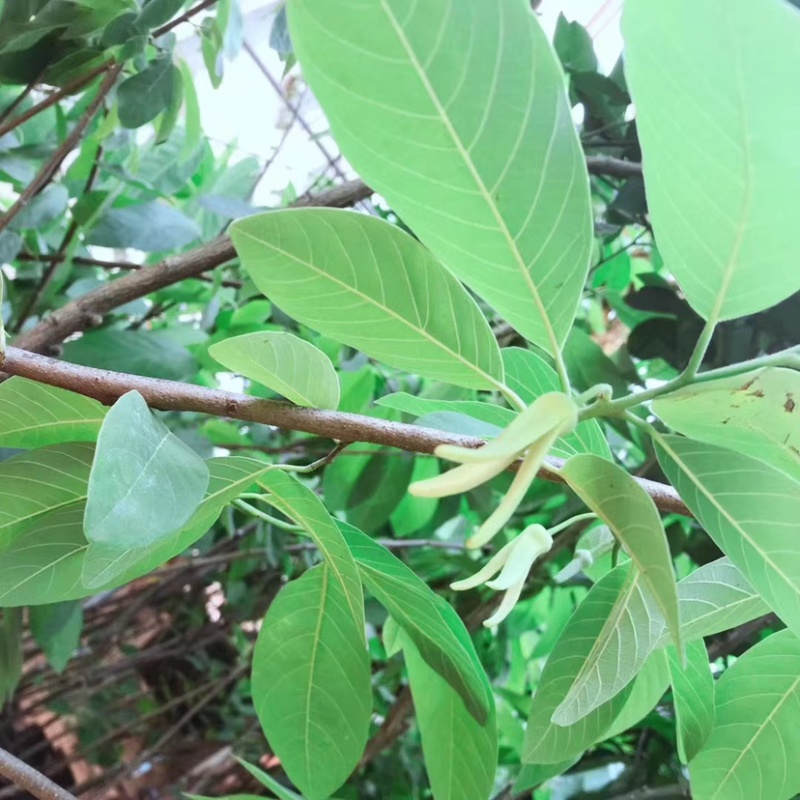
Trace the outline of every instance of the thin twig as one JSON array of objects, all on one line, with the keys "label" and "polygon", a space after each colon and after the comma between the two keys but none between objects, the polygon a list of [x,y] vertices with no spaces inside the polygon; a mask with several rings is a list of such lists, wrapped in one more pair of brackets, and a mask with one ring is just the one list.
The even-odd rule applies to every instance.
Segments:
[{"label": "thin twig", "polygon": [[154,38],[158,38],[184,22],[188,21],[198,14],[214,5],[218,0],[204,0],[180,16],[170,21],[159,28],[154,30],[152,34]]},{"label": "thin twig", "polygon": [[27,84],[17,97],[0,113],[0,125],[5,123],[19,106],[26,99],[36,86],[47,68],[45,68],[31,81]]},{"label": "thin twig", "polygon": [[41,190],[50,182],[65,159],[77,145],[91,121],[115,83],[123,65],[117,65],[110,70],[101,84],[93,100],[64,141],[34,179],[25,189],[16,201],[0,219],[0,232],[2,232]]},{"label": "thin twig", "polygon": [[[445,443],[471,447],[483,446],[484,440],[451,434],[433,429],[349,413],[298,407],[285,403],[178,382],[144,377],[77,365],[21,350],[16,347],[7,347],[4,362],[0,359],[0,368],[9,373],[73,391],[110,405],[127,392],[137,390],[152,408],[161,410],[190,411],[253,422],[319,435],[341,442],[366,442],[394,447],[413,452],[432,453],[437,446]],[[673,487],[640,478],[634,478],[651,497],[660,511],[692,515]],[[556,470],[564,463],[561,459],[550,459],[550,465],[542,468],[539,477],[562,484],[564,480]]]},{"label": "thin twig", "polygon": [[55,104],[65,97],[75,93],[86,86],[98,76],[113,66],[113,62],[109,61],[97,67],[88,73],[77,78],[61,89],[53,93],[20,115],[4,124],[0,125],[0,137],[8,133]]},{"label": "thin twig", "polygon": [[74,796],[56,784],[44,775],[23,762],[5,750],[0,747],[0,774],[21,788],[40,800],[77,800]]}]

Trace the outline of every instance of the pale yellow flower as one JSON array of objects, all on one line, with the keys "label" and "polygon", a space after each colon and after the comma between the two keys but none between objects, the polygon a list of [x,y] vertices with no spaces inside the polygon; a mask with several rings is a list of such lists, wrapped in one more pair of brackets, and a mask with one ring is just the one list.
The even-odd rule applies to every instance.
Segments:
[{"label": "pale yellow flower", "polygon": [[461,466],[433,478],[414,483],[409,488],[411,494],[422,497],[442,497],[468,491],[500,474],[520,457],[524,459],[508,491],[498,507],[467,542],[469,548],[481,547],[493,538],[509,520],[524,497],[556,439],[574,429],[578,421],[578,407],[568,396],[558,392],[551,392],[541,396],[530,406],[519,414],[497,438],[477,449],[448,445],[438,446],[433,453],[439,457],[458,462]]},{"label": "pale yellow flower", "polygon": [[[482,624],[487,627],[491,627],[503,621],[513,609],[519,599],[528,575],[536,559],[550,550],[553,542],[552,536],[542,525],[534,524],[529,526],[518,536],[498,551],[481,570],[471,577],[451,584],[452,590],[461,591],[471,589],[483,584],[493,589],[505,592],[497,611]],[[491,580],[499,572],[498,578]]]}]

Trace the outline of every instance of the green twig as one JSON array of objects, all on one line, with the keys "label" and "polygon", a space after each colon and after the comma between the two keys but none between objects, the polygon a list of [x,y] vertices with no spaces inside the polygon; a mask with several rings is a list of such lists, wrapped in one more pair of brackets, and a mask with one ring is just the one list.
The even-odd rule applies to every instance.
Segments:
[{"label": "green twig", "polygon": [[303,532],[304,530],[301,526],[278,519],[278,518],[264,512],[242,499],[233,500],[233,505],[248,514],[264,521],[278,528],[291,532]]}]

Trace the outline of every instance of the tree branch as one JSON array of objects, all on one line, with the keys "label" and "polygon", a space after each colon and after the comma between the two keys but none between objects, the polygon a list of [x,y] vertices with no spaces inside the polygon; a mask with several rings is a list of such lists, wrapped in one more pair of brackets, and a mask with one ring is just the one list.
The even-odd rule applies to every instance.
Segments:
[{"label": "tree branch", "polygon": [[588,156],[586,159],[587,169],[590,174],[597,175],[604,175],[624,179],[641,176],[643,175],[642,164],[638,162],[633,162],[611,157],[603,156]]},{"label": "tree branch", "polygon": [[[45,352],[49,347],[59,344],[72,334],[98,324],[104,315],[113,309],[158,290],[203,273],[236,258],[236,253],[229,237],[225,234],[213,241],[185,253],[168,258],[156,265],[142,268],[90,292],[54,311],[30,331],[19,336],[15,342],[20,348],[35,352]],[[372,192],[361,180],[354,180],[312,197],[297,201],[292,207],[318,206],[346,207],[369,196]]]},{"label": "tree branch", "polygon": [[180,16],[168,22],[164,25],[152,32],[153,37],[157,38],[170,31],[182,23],[190,20],[199,13],[209,8],[215,4],[218,0],[202,0],[202,2],[190,9]]},{"label": "tree branch", "polygon": [[40,800],[77,800],[74,796],[56,784],[44,775],[23,762],[5,750],[0,747],[0,774],[21,788]]},{"label": "tree branch", "polygon": [[[431,454],[438,445],[446,443],[479,448],[485,441],[476,438],[460,436],[432,429],[349,413],[303,408],[284,403],[172,381],[149,378],[76,365],[8,346],[0,366],[5,372],[76,392],[110,405],[127,392],[137,390],[152,408],[162,410],[199,412],[219,417],[225,417],[314,434],[342,442],[365,442],[395,447],[406,451]],[[691,516],[690,512],[673,487],[640,478],[635,478],[661,511]],[[549,464],[540,471],[539,477],[558,483],[565,482],[556,471],[564,462],[560,459],[550,459]]]},{"label": "tree branch", "polygon": [[20,195],[16,201],[0,219],[0,233],[4,230],[11,222],[27,205],[52,179],[56,172],[70,152],[76,147],[95,114],[104,101],[106,96],[113,86],[123,66],[118,65],[109,70],[99,88],[95,97],[75,125],[72,130],[52,156],[44,165],[38,174]]}]

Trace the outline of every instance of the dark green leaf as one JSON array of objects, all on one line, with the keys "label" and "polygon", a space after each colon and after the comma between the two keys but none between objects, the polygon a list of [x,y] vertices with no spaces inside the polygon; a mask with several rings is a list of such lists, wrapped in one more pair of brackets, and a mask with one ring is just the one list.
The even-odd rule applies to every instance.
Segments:
[{"label": "dark green leaf", "polygon": [[79,645],[83,622],[82,604],[78,601],[70,601],[54,604],[34,606],[29,609],[29,623],[32,635],[46,656],[48,661],[56,672],[62,672],[71,657]]},{"label": "dark green leaf", "polygon": [[87,243],[112,248],[132,248],[148,252],[170,251],[187,245],[200,235],[200,231],[196,223],[170,204],[162,201],[153,201],[144,203],[111,209],[104,214],[88,233],[86,239]]},{"label": "dark green leaf", "polygon": [[163,25],[171,20],[183,6],[186,0],[147,0],[142,10],[138,16],[138,22],[140,26],[146,29],[152,29]]},{"label": "dark green leaf", "polygon": [[168,107],[173,93],[173,73],[176,69],[169,58],[162,57],[152,62],[142,71],[128,78],[121,83],[117,91],[118,111],[120,123],[127,128],[137,128],[153,120]]}]

